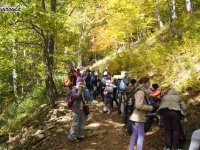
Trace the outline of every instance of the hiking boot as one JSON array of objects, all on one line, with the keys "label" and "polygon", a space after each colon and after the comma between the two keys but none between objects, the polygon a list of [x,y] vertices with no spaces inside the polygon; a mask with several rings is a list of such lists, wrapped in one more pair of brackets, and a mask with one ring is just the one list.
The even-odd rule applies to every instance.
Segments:
[{"label": "hiking boot", "polygon": [[108,111],[107,110],[103,110],[103,113],[107,113]]},{"label": "hiking boot", "polygon": [[76,139],[70,139],[68,138],[69,143],[76,143],[77,142]]},{"label": "hiking boot", "polygon": [[78,140],[81,141],[85,140],[85,137],[83,136],[81,137],[77,137]]}]

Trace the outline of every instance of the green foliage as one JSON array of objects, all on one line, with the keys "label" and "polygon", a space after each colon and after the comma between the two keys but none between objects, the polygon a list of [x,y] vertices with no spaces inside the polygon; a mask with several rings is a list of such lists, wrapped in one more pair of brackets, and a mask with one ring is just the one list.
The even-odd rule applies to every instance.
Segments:
[{"label": "green foliage", "polygon": [[33,89],[33,92],[29,93],[25,98],[19,105],[17,109],[17,114],[19,115],[24,113],[27,114],[34,111],[34,109],[38,107],[40,105],[44,103],[47,103],[46,96],[46,90],[44,86],[38,86]]},{"label": "green foliage", "polygon": [[[200,13],[197,11],[192,14],[188,14],[184,13],[176,20],[172,23],[171,27],[167,26],[161,30],[159,30],[154,33],[149,37],[139,41],[132,47],[126,47],[123,51],[118,53],[115,58],[115,55],[111,55],[106,62],[103,63],[104,67],[108,67],[108,70],[115,73],[119,73],[120,70],[125,70],[129,71],[129,75],[135,78],[139,78],[147,75],[151,77],[152,81],[158,82],[163,87],[167,87],[171,84],[173,84],[175,88],[183,92],[187,92],[188,89],[191,89],[190,93],[195,93],[199,92],[199,81],[200,76],[199,69],[199,64],[200,60],[199,53],[199,29],[195,27],[199,25],[199,20],[198,18]],[[181,13],[181,11],[177,13]]]},{"label": "green foliage", "polygon": [[12,130],[12,132],[20,128],[23,123],[25,123],[27,119],[31,117],[30,113],[31,114],[38,110],[38,107],[43,104],[48,103],[46,96],[46,88],[43,86],[38,86],[34,87],[32,92],[31,92],[27,95],[26,96],[18,106],[16,106],[16,104],[14,102],[9,104],[2,115],[0,115],[0,125],[1,127],[0,132],[8,132]]}]

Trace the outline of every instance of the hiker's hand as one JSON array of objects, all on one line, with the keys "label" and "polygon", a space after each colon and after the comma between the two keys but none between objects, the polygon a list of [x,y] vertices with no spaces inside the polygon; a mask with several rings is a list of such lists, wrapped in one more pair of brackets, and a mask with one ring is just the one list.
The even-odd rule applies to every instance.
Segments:
[{"label": "hiker's hand", "polygon": [[78,82],[76,86],[78,87],[76,88],[81,88],[82,84],[82,82]]}]

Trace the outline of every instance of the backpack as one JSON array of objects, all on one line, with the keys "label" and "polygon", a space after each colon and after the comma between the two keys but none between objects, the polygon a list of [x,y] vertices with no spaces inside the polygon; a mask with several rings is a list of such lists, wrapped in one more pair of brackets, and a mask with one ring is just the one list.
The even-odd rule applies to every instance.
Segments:
[{"label": "backpack", "polygon": [[125,112],[130,115],[131,115],[134,109],[134,105],[133,98],[130,96],[128,96],[125,102]]},{"label": "backpack", "polygon": [[84,97],[89,100],[90,98],[90,93],[89,89],[85,87],[84,90],[85,94],[84,92]]},{"label": "backpack", "polygon": [[90,79],[90,83],[93,84],[94,81],[95,83],[95,75],[92,75]]},{"label": "backpack", "polygon": [[119,84],[119,91],[125,91],[126,87],[126,85],[124,81],[122,80],[124,79],[122,79]]},{"label": "backpack", "polygon": [[113,87],[111,86],[106,86],[104,90],[105,91],[108,93],[104,96],[107,98],[113,98]]}]

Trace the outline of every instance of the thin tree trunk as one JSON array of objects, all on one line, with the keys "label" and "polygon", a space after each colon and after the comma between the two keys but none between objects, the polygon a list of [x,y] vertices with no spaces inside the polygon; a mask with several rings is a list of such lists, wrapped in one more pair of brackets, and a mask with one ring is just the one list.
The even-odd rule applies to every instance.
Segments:
[{"label": "thin tree trunk", "polygon": [[98,54],[94,53],[94,58],[96,64],[97,61],[97,55]]},{"label": "thin tree trunk", "polygon": [[83,20],[82,21],[80,25],[80,36],[79,43],[78,58],[78,68],[80,68],[81,69],[83,65],[82,49],[82,48],[84,36],[83,34],[85,29],[85,19],[86,15],[85,12],[83,12],[82,17]]},{"label": "thin tree trunk", "polygon": [[192,12],[191,1],[189,0],[185,0],[186,2],[186,8],[187,12],[190,12],[188,13]]},{"label": "thin tree trunk", "polygon": [[156,15],[159,25],[161,29],[164,27],[163,23],[160,17],[159,10],[159,9],[158,5],[159,7],[158,2],[159,4],[158,0],[156,0],[156,4],[155,7],[156,11]]},{"label": "thin tree trunk", "polygon": [[19,98],[17,88],[17,78],[16,63],[17,55],[16,44],[16,40],[15,39],[11,40],[13,41],[13,46],[12,50],[13,58],[13,68],[12,72],[13,80],[13,87],[15,99],[16,106],[17,105],[19,104]]},{"label": "thin tree trunk", "polygon": [[171,13],[171,9],[169,0],[167,0],[168,8],[168,12],[169,24],[169,28],[171,31],[172,25]]},{"label": "thin tree trunk", "polygon": [[176,0],[172,0],[172,18],[174,21],[177,17],[176,12]]},{"label": "thin tree trunk", "polygon": [[45,2],[46,1],[42,0],[42,4],[41,4],[43,9],[46,10],[45,3]]},{"label": "thin tree trunk", "polygon": [[80,27],[81,29],[79,41],[78,52],[78,68],[80,68],[81,70],[82,66],[82,50],[83,36],[83,23],[81,23]]}]

